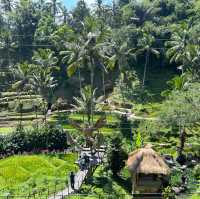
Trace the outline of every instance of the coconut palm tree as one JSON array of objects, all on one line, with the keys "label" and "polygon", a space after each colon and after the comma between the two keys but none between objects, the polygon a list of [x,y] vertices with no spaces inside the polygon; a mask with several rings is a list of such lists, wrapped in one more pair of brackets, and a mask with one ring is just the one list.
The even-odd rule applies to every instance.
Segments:
[{"label": "coconut palm tree", "polygon": [[60,53],[67,56],[63,57],[63,61],[66,61],[68,58],[68,67],[67,71],[69,76],[72,76],[80,66],[82,66],[86,65],[89,70],[90,68],[91,74],[91,84],[93,88],[93,84],[94,72],[95,67],[99,66],[103,68],[106,72],[105,61],[105,56],[104,58],[105,52],[105,47],[107,40],[108,37],[110,33],[108,29],[104,28],[103,27],[100,31],[97,26],[98,25],[94,20],[94,19],[89,17],[84,21],[83,26],[83,31],[82,35],[77,35],[77,36],[74,41],[75,42],[67,43],[66,42],[66,46],[67,50]]},{"label": "coconut palm tree", "polygon": [[67,73],[70,78],[76,71],[78,68],[79,76],[80,91],[80,93],[82,89],[81,80],[80,68],[83,67],[83,58],[80,54],[82,42],[81,38],[80,41],[78,38],[78,41],[68,42],[66,43],[67,49],[66,51],[61,51],[60,54],[63,55],[62,62],[64,63],[68,63],[68,66]]},{"label": "coconut palm tree", "polygon": [[123,81],[123,73],[129,68],[129,64],[128,60],[131,56],[132,57],[136,60],[136,54],[134,53],[135,49],[129,47],[127,42],[125,40],[122,44],[120,41],[116,41],[111,44],[111,48],[113,52],[113,55],[109,58],[108,59],[108,69],[112,70],[117,67],[120,73],[121,78],[122,82],[121,83],[119,84],[123,100],[124,104],[125,102],[125,97],[124,97],[122,85]]},{"label": "coconut palm tree", "polygon": [[[91,86],[86,86],[81,90],[81,94],[80,97],[74,97],[75,104],[72,104],[72,105],[75,109],[77,111],[86,113],[87,117],[88,124],[89,124],[90,126],[92,117],[91,113],[92,111],[90,110],[96,111],[101,109],[102,108],[101,105],[103,103],[104,97],[101,97],[97,98],[96,95],[96,89],[91,90]],[[91,101],[92,99],[92,103]]]},{"label": "coconut palm tree", "polygon": [[173,78],[167,82],[167,83],[169,87],[170,88],[162,92],[162,96],[164,96],[169,97],[172,92],[176,90],[176,91],[180,91],[185,90],[188,86],[189,81],[187,75],[185,74],[180,75],[182,76],[178,76],[178,75]]},{"label": "coconut palm tree", "polygon": [[167,57],[169,57],[171,63],[174,62],[181,65],[179,65],[179,69],[183,70],[182,71],[182,74],[187,66],[188,61],[191,59],[190,50],[190,30],[188,26],[184,24],[182,24],[179,31],[174,31],[173,33],[170,41],[166,42],[166,46],[170,48],[167,51]]},{"label": "coconut palm tree", "polygon": [[112,47],[113,54],[109,59],[108,64],[108,68],[112,70],[113,69],[117,66],[119,70],[119,71],[123,72],[122,71],[129,66],[128,60],[131,56],[135,58],[133,59],[136,59],[136,54],[134,53],[135,49],[133,48],[129,48],[128,44],[126,41],[122,43],[117,42],[113,42]]},{"label": "coconut palm tree", "polygon": [[199,65],[200,61],[200,49],[198,45],[190,45],[190,49],[191,57],[190,67],[189,69],[192,73],[193,80],[194,79],[199,79],[200,75],[200,69]]},{"label": "coconut palm tree", "polygon": [[[102,70],[107,72],[105,64],[106,64],[106,55],[105,57],[106,49],[106,44],[108,44],[107,39],[110,33],[106,28],[102,28],[101,31],[98,29],[97,24],[93,19],[94,18],[88,18],[84,21],[83,26],[83,30],[82,35],[79,35],[79,36],[74,42],[70,43],[66,43],[67,50],[60,53],[64,56],[63,61],[67,60],[68,58],[68,65],[67,72],[70,77],[79,69],[84,66],[85,68],[90,70],[90,75],[91,93],[93,92],[94,88],[94,73],[96,68],[98,67]],[[93,115],[93,109],[91,109],[91,115]],[[80,90],[81,88],[81,80],[80,82]],[[91,103],[93,103],[93,101],[91,98]],[[93,107],[93,105],[90,106]]]},{"label": "coconut palm tree", "polygon": [[50,68],[51,70],[58,69],[56,66],[56,65],[58,61],[58,59],[55,55],[54,57],[54,52],[49,49],[38,49],[38,51],[35,51],[32,59],[34,63],[34,64],[39,66],[45,70],[45,69]]},{"label": "coconut palm tree", "polygon": [[139,48],[136,53],[139,54],[145,55],[145,63],[143,75],[142,85],[145,86],[146,77],[147,69],[149,63],[150,55],[156,55],[158,57],[160,53],[159,52],[156,48],[153,47],[153,43],[155,40],[156,39],[152,36],[146,33],[143,33],[143,38],[139,40],[138,48],[139,46]]},{"label": "coconut palm tree", "polygon": [[[57,82],[52,75],[50,68],[44,69],[38,66],[34,69],[31,79],[30,80],[30,81],[32,88],[34,91],[42,96],[44,100],[43,101],[44,111],[45,121],[46,123],[46,115],[47,113],[51,108],[53,98],[53,94],[54,90],[57,85]],[[47,110],[45,110],[46,105],[47,103]]]},{"label": "coconut palm tree", "polygon": [[58,68],[56,65],[58,61],[57,57],[55,57],[53,52],[49,49],[39,49],[38,51],[34,52],[33,60],[35,64],[33,71],[32,76],[30,80],[33,90],[41,95],[48,105],[48,110],[51,109],[52,102],[53,98],[53,93],[54,89],[57,85],[57,81],[55,79],[52,74],[55,69],[58,70]]},{"label": "coconut palm tree", "polygon": [[14,90],[18,90],[22,91],[23,90],[25,91],[30,90],[31,85],[30,84],[30,80],[29,82],[32,72],[32,66],[26,62],[24,62],[24,63],[16,65],[14,68],[10,68],[11,71],[13,75],[14,79],[15,82],[12,85],[12,89]]},{"label": "coconut palm tree", "polygon": [[139,26],[143,25],[145,21],[150,20],[152,20],[155,15],[156,15],[159,10],[159,8],[156,8],[156,1],[132,1],[134,2],[130,2],[129,5],[131,7],[133,7],[135,15],[131,19],[136,22],[137,25]]}]

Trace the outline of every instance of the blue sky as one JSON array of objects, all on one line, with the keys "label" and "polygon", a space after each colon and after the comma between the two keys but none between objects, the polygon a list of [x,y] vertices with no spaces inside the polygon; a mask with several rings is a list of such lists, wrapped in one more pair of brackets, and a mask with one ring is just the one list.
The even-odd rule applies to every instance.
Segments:
[{"label": "blue sky", "polygon": [[[62,0],[68,9],[70,9],[74,8],[76,4],[78,1],[79,0]],[[89,5],[94,4],[95,0],[85,0],[85,2]],[[103,3],[107,3],[112,1],[111,0],[103,0]]]}]

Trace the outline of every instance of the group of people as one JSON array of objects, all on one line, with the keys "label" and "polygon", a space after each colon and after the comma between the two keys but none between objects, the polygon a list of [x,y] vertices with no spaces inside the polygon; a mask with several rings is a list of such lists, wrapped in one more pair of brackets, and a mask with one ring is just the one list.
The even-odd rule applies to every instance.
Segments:
[{"label": "group of people", "polygon": [[90,157],[86,154],[84,152],[83,158],[81,155],[78,161],[79,166],[81,170],[82,171],[89,168],[90,166]]},{"label": "group of people", "polygon": [[[89,168],[90,166],[90,157],[86,154],[84,154],[83,157],[81,155],[78,161],[79,166],[81,170],[82,171]],[[74,191],[75,178],[75,176],[74,172],[71,172],[70,175],[70,181],[71,187]]]}]

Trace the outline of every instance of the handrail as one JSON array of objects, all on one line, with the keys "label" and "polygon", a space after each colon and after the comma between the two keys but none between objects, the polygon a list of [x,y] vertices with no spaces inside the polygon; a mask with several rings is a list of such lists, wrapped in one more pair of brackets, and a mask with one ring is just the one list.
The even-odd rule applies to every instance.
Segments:
[{"label": "handrail", "polygon": [[[81,197],[89,197],[102,198],[103,195],[105,199],[107,196],[108,198],[114,194],[72,194],[68,196],[65,196],[66,199],[75,196],[78,198]],[[162,197],[162,193],[148,193],[144,194],[144,193],[142,194],[118,194],[116,195],[120,198],[122,198],[126,196],[130,196],[128,197],[132,196],[135,197],[133,196],[143,197],[141,196],[146,197],[144,196],[149,197],[147,196],[151,197],[155,197],[155,195],[161,195]],[[0,199],[6,199],[21,198],[19,199],[31,198],[31,196],[23,195],[18,195],[2,196],[0,194]],[[200,195],[200,192],[196,192],[192,193],[193,192],[189,193],[186,193],[183,195],[188,196],[192,196],[194,194]],[[43,194],[42,196],[41,194],[41,198],[45,196],[47,196]],[[61,197],[64,195],[61,195],[63,194],[59,195]],[[39,198],[37,197],[37,199],[41,199]]]}]

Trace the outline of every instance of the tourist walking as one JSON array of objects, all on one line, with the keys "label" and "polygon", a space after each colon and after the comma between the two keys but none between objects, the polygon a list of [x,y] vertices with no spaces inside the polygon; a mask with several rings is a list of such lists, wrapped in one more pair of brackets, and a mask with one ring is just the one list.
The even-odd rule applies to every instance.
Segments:
[{"label": "tourist walking", "polygon": [[85,166],[87,170],[88,169],[90,165],[90,157],[86,154],[84,154],[84,158],[83,156],[85,162]]},{"label": "tourist walking", "polygon": [[75,180],[75,176],[73,172],[71,172],[70,175],[70,180],[71,188],[74,189]]}]

